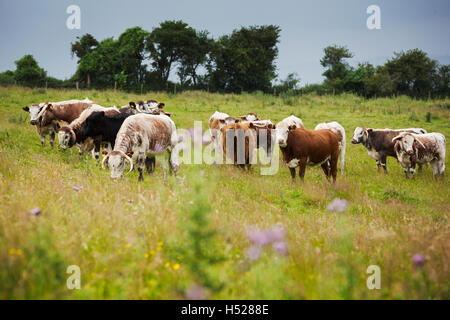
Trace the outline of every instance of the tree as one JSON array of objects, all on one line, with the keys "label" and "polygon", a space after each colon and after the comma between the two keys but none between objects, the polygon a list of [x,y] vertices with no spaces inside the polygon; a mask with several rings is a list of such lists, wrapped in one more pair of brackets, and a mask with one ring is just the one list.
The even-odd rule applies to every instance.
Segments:
[{"label": "tree", "polygon": [[394,89],[394,85],[392,80],[389,74],[384,66],[378,66],[375,72],[366,79],[364,83],[364,93],[366,97],[387,96],[392,96]]},{"label": "tree", "polygon": [[326,69],[322,75],[326,77],[325,82],[333,88],[335,92],[340,92],[344,89],[345,83],[344,79],[351,70],[350,66],[343,59],[353,58],[353,54],[344,46],[340,46],[334,45],[324,48],[324,57],[320,61],[321,65]]},{"label": "tree", "polygon": [[279,40],[279,34],[281,30],[278,26],[270,25],[266,26],[254,26],[246,28],[244,27],[239,30],[234,30],[232,34],[221,37],[214,45],[212,52],[212,62],[209,68],[211,75],[211,82],[214,89],[224,91],[236,92],[261,90],[266,92],[271,90],[271,81],[276,77],[274,61],[278,54],[277,44]]},{"label": "tree", "polygon": [[22,85],[29,86],[35,86],[42,85],[46,77],[46,73],[44,69],[40,68],[37,62],[32,55],[28,54],[15,62],[16,66],[16,70],[14,73],[14,77],[17,82]]},{"label": "tree", "polygon": [[141,84],[144,82],[144,76],[146,71],[146,67],[143,63],[145,57],[146,40],[150,33],[139,27],[136,27],[127,29],[127,30],[119,36],[117,45],[120,62],[122,68],[122,72],[127,75],[126,79],[129,87],[137,88]]},{"label": "tree", "polygon": [[180,59],[183,54],[183,49],[189,47],[191,38],[192,40],[195,36],[195,30],[191,28],[187,24],[182,21],[163,21],[159,27],[153,29],[147,40],[146,48],[149,53],[152,60],[152,65],[155,70],[162,85],[166,85],[173,66]]},{"label": "tree", "polygon": [[[78,58],[78,62],[76,63],[80,64],[81,60],[87,55],[93,51],[98,48],[99,43],[98,42],[91,34],[87,33],[81,37],[77,37],[77,41],[73,43],[71,43],[71,50],[72,58],[75,54]],[[85,77],[86,75],[86,81],[88,88],[90,85],[91,80],[90,76],[90,72],[86,72]],[[83,76],[80,74],[78,74],[78,76]]]},{"label": "tree", "polygon": [[433,78],[437,71],[438,62],[437,61],[430,59],[425,52],[418,49],[413,49],[405,52],[395,53],[393,58],[387,61],[385,65],[386,69],[394,83],[395,89],[399,94],[405,94],[416,97],[425,97],[429,95],[433,88]]},{"label": "tree", "polygon": [[198,84],[199,77],[197,74],[197,69],[206,63],[208,58],[208,54],[211,52],[213,40],[208,37],[208,31],[195,31],[195,33],[190,33],[191,38],[189,42],[189,45],[182,48],[179,61],[178,75],[182,86],[185,81],[189,76],[195,88]]},{"label": "tree", "polygon": [[440,97],[449,97],[450,95],[450,65],[440,65],[433,79],[433,84],[434,90],[436,95]]}]

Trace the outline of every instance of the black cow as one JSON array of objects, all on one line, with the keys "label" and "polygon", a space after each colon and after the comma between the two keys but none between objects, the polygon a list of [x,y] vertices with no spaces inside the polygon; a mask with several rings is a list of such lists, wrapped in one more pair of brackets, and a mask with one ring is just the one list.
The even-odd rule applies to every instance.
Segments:
[{"label": "black cow", "polygon": [[[126,118],[132,115],[128,113],[119,113],[112,115],[105,115],[105,112],[101,111],[102,112],[93,112],[86,120],[81,132],[83,139],[90,137],[102,136],[102,142],[109,142],[112,149],[114,149],[116,137],[118,132]],[[147,157],[145,162],[148,173],[152,173],[155,167],[155,156],[151,157]]]}]

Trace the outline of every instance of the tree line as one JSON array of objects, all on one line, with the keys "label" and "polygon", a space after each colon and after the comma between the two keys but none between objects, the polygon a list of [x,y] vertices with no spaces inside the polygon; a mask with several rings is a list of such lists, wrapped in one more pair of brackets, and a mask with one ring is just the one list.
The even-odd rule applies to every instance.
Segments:
[{"label": "tree line", "polygon": [[346,61],[354,56],[347,47],[334,45],[324,48],[324,54],[320,62],[325,70],[323,74],[325,80],[321,83],[300,87],[300,80],[296,73],[291,73],[284,80],[277,79],[275,60],[278,55],[278,44],[281,30],[278,26],[272,25],[243,27],[213,40],[208,31],[195,29],[182,21],[164,21],[150,32],[138,27],[129,28],[116,39],[112,37],[100,40],[89,34],[78,37],[71,45],[71,56],[77,59],[77,70],[69,80],[59,80],[48,76],[31,55],[26,55],[16,62],[16,70],[0,73],[0,84],[5,85],[15,83],[28,86],[65,87],[73,87],[102,89],[113,88],[129,91],[144,92],[151,90],[166,90],[172,92],[179,90],[207,90],[213,92],[231,92],[235,93],[260,91],[277,94],[302,94],[313,92],[320,94],[339,94],[343,92],[350,92],[370,98],[403,94],[419,98],[450,96],[450,76],[449,65],[441,65],[419,49],[414,49],[397,53],[383,65],[375,66],[369,63],[361,63],[353,67]]}]

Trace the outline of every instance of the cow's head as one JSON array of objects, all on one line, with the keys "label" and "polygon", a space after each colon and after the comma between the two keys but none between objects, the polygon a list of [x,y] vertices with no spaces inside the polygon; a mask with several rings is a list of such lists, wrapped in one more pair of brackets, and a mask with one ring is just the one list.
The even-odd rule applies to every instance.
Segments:
[{"label": "cow's head", "polygon": [[50,124],[55,118],[54,113],[53,115],[54,109],[53,111],[54,108],[52,104],[50,103],[46,103],[45,102],[44,107],[40,112],[39,114],[41,118],[41,122],[40,122],[42,126],[46,126]]},{"label": "cow's head", "polygon": [[245,115],[240,117],[240,119],[244,120],[245,121],[259,121],[260,119],[258,115],[254,113],[249,113]]},{"label": "cow's head", "polygon": [[81,136],[84,140],[85,137],[92,137],[96,136],[101,135],[101,131],[103,123],[102,124],[104,117],[105,119],[105,113],[104,111],[100,111],[98,112],[94,112],[90,115],[88,116],[83,125],[81,131]]},{"label": "cow's head", "polygon": [[44,107],[44,105],[42,104],[32,104],[29,106],[23,107],[22,109],[30,114],[30,123],[31,125],[35,125],[39,124],[42,117],[39,114]]},{"label": "cow's head", "polygon": [[240,121],[240,119],[238,119],[231,117],[227,117],[224,119],[220,119],[219,122],[219,130],[221,130],[224,126],[235,123],[239,123]]},{"label": "cow's head", "polygon": [[133,160],[131,159],[132,153],[126,154],[121,151],[113,150],[107,155],[105,157],[102,162],[102,166],[105,170],[105,168],[110,168],[111,178],[115,179],[123,177],[123,175],[127,162],[130,164],[130,168],[129,172],[133,171]]},{"label": "cow's head", "polygon": [[352,144],[359,144],[367,142],[369,134],[370,133],[371,133],[373,129],[370,128],[368,129],[364,127],[356,127],[354,131],[354,133],[353,137],[351,141]]},{"label": "cow's head", "polygon": [[277,127],[274,127],[275,131],[275,139],[279,146],[283,148],[287,146],[287,142],[289,131],[294,130],[299,127],[294,124],[290,124],[282,121],[275,126]]},{"label": "cow's head", "polygon": [[58,131],[58,137],[59,143],[58,147],[63,150],[67,150],[65,149],[70,148],[76,143],[76,136],[74,132],[70,127],[66,126],[62,126]]},{"label": "cow's head", "polygon": [[416,142],[424,148],[426,148],[425,147],[421,141],[417,139],[415,135],[414,135],[410,133],[404,132],[393,138],[393,142],[400,145],[400,149],[407,153],[408,154],[414,154],[414,142]]}]

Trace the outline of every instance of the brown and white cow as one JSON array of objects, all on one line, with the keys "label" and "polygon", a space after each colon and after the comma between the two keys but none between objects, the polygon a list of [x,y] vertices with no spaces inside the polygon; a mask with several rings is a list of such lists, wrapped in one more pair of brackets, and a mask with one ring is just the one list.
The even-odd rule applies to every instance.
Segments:
[{"label": "brown and white cow", "polygon": [[345,173],[344,172],[345,157],[346,139],[345,131],[344,127],[334,120],[333,122],[324,123],[320,123],[316,126],[314,130],[324,130],[328,129],[332,131],[337,136],[339,144],[340,156],[339,155],[340,161],[340,166],[341,174]]},{"label": "brown and white cow", "polygon": [[276,137],[276,141],[280,146],[282,148],[286,146],[287,142],[287,138],[290,130],[297,128],[305,128],[301,119],[292,115],[275,124],[276,125],[276,129],[275,133]]},{"label": "brown and white cow", "polygon": [[103,159],[102,168],[109,167],[111,174],[111,178],[118,178],[122,177],[127,162],[130,162],[130,172],[133,167],[133,163],[136,163],[139,173],[139,181],[143,181],[143,172],[147,155],[152,156],[168,151],[169,156],[169,171],[176,170],[178,163],[175,163],[172,158],[172,151],[178,142],[178,138],[175,124],[168,116],[154,115],[142,113],[129,117],[124,121],[117,135],[114,149]]},{"label": "brown and white cow", "polygon": [[36,130],[40,137],[42,147],[45,147],[46,136],[49,135],[50,137],[49,141],[52,148],[53,148],[55,139],[56,133],[59,127],[58,123],[53,122],[46,126],[41,126],[40,121],[40,117],[37,116],[44,107],[44,103],[39,104],[32,104],[28,106],[21,108],[25,111],[29,113],[30,117],[30,124],[36,126]]},{"label": "brown and white cow", "polygon": [[[351,142],[353,144],[362,144],[367,149],[369,156],[373,158],[376,162],[378,167],[379,172],[382,166],[385,173],[388,173],[386,163],[387,156],[397,158],[394,149],[394,145],[393,138],[403,132],[407,132],[419,134],[427,133],[423,128],[391,129],[376,129],[361,127],[356,127]],[[419,172],[421,169],[421,165],[419,165]]]},{"label": "brown and white cow", "polygon": [[41,125],[46,126],[53,122],[57,122],[61,124],[68,124],[78,118],[83,111],[95,103],[87,98],[84,100],[71,100],[59,102],[49,102],[44,104],[44,108],[40,112],[38,116],[41,117]]},{"label": "brown and white cow", "polygon": [[255,125],[251,122],[245,122],[243,123],[238,122],[225,125],[220,129],[220,133],[218,139],[221,143],[223,152],[224,162],[227,158],[232,160],[234,164],[244,169],[246,166],[249,171],[253,160],[254,152],[257,147],[257,138]]},{"label": "brown and white cow", "polygon": [[444,176],[445,164],[446,142],[445,136],[440,133],[417,134],[405,132],[403,132],[391,140],[395,143],[394,148],[398,159],[405,173],[406,178],[408,179],[411,172],[413,179],[415,175],[415,164],[425,164],[429,163],[433,171],[433,177],[437,179],[437,175]]},{"label": "brown and white cow", "polygon": [[290,170],[291,175],[294,180],[295,176],[295,168],[299,166],[299,175],[303,182],[306,168],[306,165],[320,165],[329,181],[332,176],[334,183],[336,180],[337,168],[337,164],[339,156],[339,145],[337,137],[331,130],[309,130],[301,128],[295,128],[291,126],[287,137],[285,146],[280,148],[282,152],[284,162],[286,163]]},{"label": "brown and white cow", "polygon": [[[94,103],[87,98],[84,100],[71,100],[56,102],[46,102],[38,104],[33,104],[27,107],[24,107],[23,110],[29,112],[30,116],[30,124],[36,125],[37,131],[41,139],[42,146],[45,146],[45,140],[47,135],[50,135],[50,143],[53,148],[56,133],[60,125],[69,123],[79,116],[79,115],[84,109],[93,104]],[[67,115],[68,111],[70,114],[69,118]],[[65,115],[61,117],[60,115]]]},{"label": "brown and white cow", "polygon": [[73,121],[68,125],[63,126],[59,129],[58,133],[59,143],[59,149],[65,150],[77,144],[79,149],[80,154],[82,153],[91,151],[95,159],[99,161],[100,151],[100,146],[102,141],[101,137],[89,138],[85,139],[81,134],[84,123],[89,116],[94,112],[98,112],[103,111],[105,115],[109,115],[118,114],[119,110],[116,108],[106,108],[96,104],[89,107],[82,112],[78,118]]},{"label": "brown and white cow", "polygon": [[239,122],[240,120],[229,116],[228,114],[216,111],[215,112],[210,118],[209,121],[209,128],[212,142],[214,142],[217,148],[219,145],[218,140],[217,138],[220,132],[221,128],[228,124],[235,123]]}]

